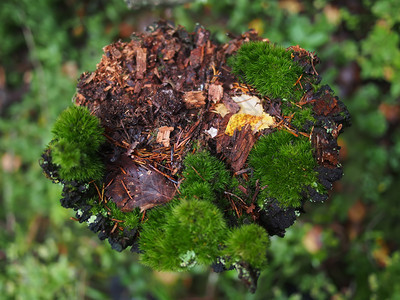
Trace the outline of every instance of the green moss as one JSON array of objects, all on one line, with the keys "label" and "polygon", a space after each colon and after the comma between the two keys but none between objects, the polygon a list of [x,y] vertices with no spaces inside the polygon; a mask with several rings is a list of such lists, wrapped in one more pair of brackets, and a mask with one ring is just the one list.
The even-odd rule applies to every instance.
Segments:
[{"label": "green moss", "polygon": [[88,203],[91,207],[90,212],[91,210],[92,215],[96,215],[100,214],[104,216],[105,217],[107,216],[107,212],[108,212],[102,203],[99,203],[98,198],[97,196],[89,199],[88,198],[87,205]]},{"label": "green moss", "polygon": [[294,85],[303,71],[301,67],[291,59],[291,52],[282,47],[265,42],[258,41],[252,42],[244,43],[233,57],[228,60],[228,64],[232,67],[232,72],[248,84],[256,88],[260,94],[273,98],[283,98],[290,99],[294,98],[299,100],[304,92]]},{"label": "green moss", "polygon": [[192,198],[196,198],[202,200],[206,200],[211,202],[215,200],[215,194],[212,189],[210,184],[206,182],[193,182],[190,186],[186,185],[185,186],[185,187],[180,189],[181,194],[181,198],[186,198],[188,199]]},{"label": "green moss", "polygon": [[226,247],[223,252],[227,256],[230,263],[246,262],[255,268],[261,269],[265,267],[267,262],[267,249],[269,245],[269,237],[265,229],[256,224],[248,224],[232,230],[226,241]]},{"label": "green moss", "polygon": [[189,188],[195,183],[204,182],[210,185],[212,190],[218,192],[223,191],[230,182],[231,177],[229,173],[226,169],[224,163],[219,160],[215,157],[211,156],[209,152],[205,151],[197,151],[196,153],[187,155],[184,160],[184,164],[185,168],[182,174],[185,179],[181,185],[181,189]]},{"label": "green moss", "polygon": [[291,121],[291,125],[292,123],[296,128],[300,130],[304,130],[304,126],[308,123],[307,122],[315,123],[316,121],[313,115],[313,111],[311,107],[305,106],[301,108],[293,104],[285,102],[283,102],[281,106],[282,114],[282,115],[287,116],[291,116],[294,112],[294,115]]},{"label": "green moss", "polygon": [[143,252],[141,258],[141,262],[158,270],[171,271],[176,271],[183,270],[196,264],[209,264],[216,260],[226,229],[226,225],[221,212],[215,205],[209,202],[194,198],[192,199],[183,199],[177,204],[152,210],[147,222],[144,222],[139,242],[140,248]]},{"label": "green moss", "polygon": [[108,201],[107,206],[110,210],[110,216],[114,219],[122,221],[121,224],[123,227],[127,227],[128,229],[132,229],[137,227],[140,223],[142,215],[139,208],[136,208],[135,210],[128,212],[122,212],[113,201]]},{"label": "green moss", "polygon": [[315,187],[319,186],[317,176],[317,172],[313,170],[317,164],[313,156],[311,143],[307,138],[302,136],[296,137],[285,131],[278,131],[271,134],[261,137],[249,155],[249,165],[254,168],[254,175],[255,179],[259,179],[262,186],[268,185],[260,194],[259,199],[263,201],[269,198],[274,198],[284,207],[299,207],[301,204],[302,192],[306,186],[310,186]]},{"label": "green moss", "polygon": [[93,148],[99,148],[104,141],[104,136],[102,135],[104,131],[100,124],[99,119],[95,116],[91,115],[89,110],[85,107],[77,106],[71,106],[61,113],[53,127],[52,132],[55,139],[64,139],[72,143],[79,145],[82,151],[89,151]]},{"label": "green moss", "polygon": [[61,113],[56,122],[52,130],[54,137],[53,141],[50,145],[51,153],[53,162],[60,166],[59,174],[61,179],[68,180],[74,180],[83,182],[91,180],[99,180],[103,175],[104,167],[99,157],[98,152],[101,145],[105,140],[103,134],[103,129],[100,125],[99,119],[91,114],[88,109],[84,107],[72,106]]},{"label": "green moss", "polygon": [[196,261],[200,264],[210,264],[215,261],[219,253],[219,247],[223,242],[226,229],[225,221],[221,212],[215,205],[207,201],[203,201],[196,199],[182,199],[181,203],[174,208],[170,219],[167,226],[167,238],[172,240],[179,258],[183,256],[189,251],[193,251],[196,256]]},{"label": "green moss", "polygon": [[162,271],[175,270],[179,262],[176,253],[174,253],[174,247],[171,243],[171,240],[166,240],[166,224],[168,220],[168,216],[171,214],[172,204],[165,204],[167,205],[160,206],[150,210],[146,213],[146,218],[142,226],[142,231],[140,232],[139,247],[142,252],[140,256],[140,259],[142,263],[156,270]]}]

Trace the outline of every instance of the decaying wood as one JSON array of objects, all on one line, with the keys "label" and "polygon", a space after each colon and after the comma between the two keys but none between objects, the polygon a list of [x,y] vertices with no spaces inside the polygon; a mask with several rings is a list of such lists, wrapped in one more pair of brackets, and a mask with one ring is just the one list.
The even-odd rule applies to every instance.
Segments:
[{"label": "decaying wood", "polygon": [[156,142],[159,143],[163,144],[164,147],[168,147],[170,144],[170,134],[174,129],[174,127],[170,127],[165,126],[158,128],[158,132]]},{"label": "decaying wood", "polygon": [[205,103],[206,97],[202,91],[190,91],[184,93],[183,99],[185,103],[185,105],[187,109],[198,108],[204,107],[206,103],[206,101]]},{"label": "decaying wood", "polygon": [[[252,95],[257,92],[251,87],[237,83],[238,79],[232,73],[226,62],[227,57],[235,53],[244,42],[262,39],[253,30],[233,39],[227,44],[216,44],[210,38],[210,33],[199,25],[193,33],[189,33],[182,27],[176,27],[166,22],[161,22],[152,27],[152,31],[140,34],[134,34],[130,42],[117,42],[103,48],[104,54],[101,61],[94,72],[82,74],[78,84],[78,90],[75,98],[76,104],[88,107],[102,122],[108,142],[105,157],[107,164],[109,186],[105,187],[107,199],[115,202],[122,210],[128,211],[140,206],[141,211],[169,201],[174,195],[179,183],[183,157],[190,151],[194,140],[226,162],[233,174],[247,168],[246,161],[252,147],[262,132],[254,132],[249,125],[235,130],[232,137],[224,133],[230,118],[239,112],[240,107],[232,98],[247,94]],[[313,134],[313,142],[318,150],[316,156],[320,163],[327,166],[333,166],[337,161],[337,156],[332,149],[332,140],[321,131],[315,130]],[[341,109],[335,99],[328,90],[324,95],[318,95],[324,100],[314,104],[314,112],[325,116],[337,113]],[[311,75],[315,71],[313,67],[318,61],[317,56],[298,47],[293,47],[294,59],[306,67]],[[278,104],[264,96],[262,106],[265,111],[291,130],[287,120],[282,115]],[[307,94],[299,105],[311,103],[315,100],[312,94]],[[336,127],[331,129],[338,134],[342,127]],[[298,84],[305,84],[304,79],[300,77]]]}]

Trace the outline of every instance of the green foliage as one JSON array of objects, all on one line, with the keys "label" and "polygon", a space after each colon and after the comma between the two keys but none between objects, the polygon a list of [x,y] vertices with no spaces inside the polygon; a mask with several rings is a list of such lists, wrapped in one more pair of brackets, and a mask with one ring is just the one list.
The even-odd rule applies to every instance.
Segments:
[{"label": "green foliage", "polygon": [[97,117],[91,115],[88,109],[84,107],[72,106],[61,113],[59,117],[54,125],[53,130],[54,139],[52,144],[50,145],[52,158],[54,163],[60,166],[60,175],[61,179],[82,181],[97,180],[103,176],[104,167],[98,155],[99,148],[104,141],[103,130]]},{"label": "green foliage", "polygon": [[255,224],[248,224],[232,230],[228,236],[226,242],[226,247],[223,252],[223,253],[229,257],[228,260],[231,263],[248,262],[252,267],[262,269],[267,265],[267,249],[269,245],[269,237],[265,229]]},{"label": "green foliage", "polygon": [[67,256],[63,255],[59,256],[57,245],[54,240],[48,240],[45,244],[39,245],[35,250],[37,253],[37,257],[29,255],[22,255],[16,259],[16,253],[12,254],[11,251],[7,251],[8,258],[12,261],[12,267],[7,268],[4,280],[0,282],[0,290],[3,299],[49,299],[53,298],[64,299],[69,299],[75,295],[75,290],[73,287],[76,283],[76,268],[69,265]]},{"label": "green foliage", "polygon": [[168,220],[167,217],[171,212],[172,205],[170,203],[163,206],[150,210],[147,214],[147,218],[142,225],[142,230],[140,234],[139,247],[143,252],[140,256],[140,262],[156,270],[172,270],[176,269],[178,264],[176,253],[174,253],[172,246],[167,243],[166,236],[166,225]]},{"label": "green foliage", "polygon": [[110,214],[113,218],[122,221],[124,221],[120,224],[129,229],[131,229],[136,228],[140,223],[142,215],[139,208],[137,208],[134,210],[129,212],[125,212],[121,211],[113,201],[108,201],[107,206],[110,210]]},{"label": "green foliage", "polygon": [[[338,5],[333,1],[321,0],[309,2],[300,1],[300,14],[295,10],[299,6],[283,7],[282,1],[214,0],[193,2],[170,10],[177,23],[193,29],[196,23],[204,24],[218,40],[228,41],[226,33],[241,34],[250,27],[256,27],[262,36],[285,46],[298,44],[309,51],[316,50],[323,64],[316,69],[323,70],[324,81],[339,91],[354,120],[353,126],[342,136],[349,155],[344,163],[343,192],[333,192],[329,205],[310,206],[298,222],[288,230],[284,239],[272,238],[268,261],[268,271],[262,273],[256,294],[251,296],[239,282],[235,270],[218,275],[195,268],[189,273],[160,275],[136,262],[136,257],[127,251],[119,253],[102,243],[86,228],[67,219],[73,215],[59,205],[60,186],[52,184],[42,176],[37,160],[50,137],[48,127],[68,104],[75,91],[77,76],[67,76],[63,70],[66,62],[76,64],[79,73],[94,69],[102,54],[101,47],[115,40],[120,25],[138,26],[136,22],[166,16],[160,9],[128,11],[122,0],[92,2],[88,5],[62,1],[41,0],[35,1],[0,1],[1,36],[0,63],[5,70],[6,87],[0,86],[10,107],[1,106],[0,131],[0,149],[3,164],[11,156],[14,161],[21,161],[22,167],[13,171],[0,170],[1,226],[0,243],[7,259],[1,259],[0,294],[6,299],[53,299],[55,294],[59,299],[109,299],[120,295],[111,294],[109,285],[117,283],[121,293],[141,299],[179,299],[188,295],[204,297],[204,291],[214,289],[218,297],[230,299],[370,299],[398,298],[394,265],[377,268],[370,244],[365,237],[371,230],[360,231],[354,239],[342,239],[336,234],[332,234],[349,252],[327,247],[323,239],[321,251],[327,252],[320,260],[305,250],[303,241],[307,234],[303,222],[318,223],[328,232],[334,219],[336,229],[348,235],[346,228],[353,228],[347,212],[357,198],[369,204],[366,216],[358,225],[362,228],[373,228],[391,245],[390,249],[398,248],[398,200],[400,145],[398,122],[389,122],[378,108],[383,103],[396,105],[399,82],[396,37],[399,33],[398,0],[361,1],[355,6]],[[15,98],[15,91],[23,91],[23,79],[30,78],[30,90],[21,98]],[[361,70],[362,78],[351,69],[352,64]],[[346,93],[346,83],[355,88]],[[337,16],[337,22],[329,20],[332,14]],[[375,275],[376,289],[371,288]]]},{"label": "green foliage", "polygon": [[239,79],[244,81],[257,89],[262,94],[274,98],[294,99],[299,100],[303,92],[297,90],[294,86],[294,84],[302,73],[302,68],[292,61],[290,51],[286,51],[283,47],[277,46],[267,42],[249,42],[243,44],[234,56],[230,58],[228,63],[232,68],[232,72],[237,75]]},{"label": "green foliage", "polygon": [[[397,284],[400,280],[400,252],[396,250],[392,255],[389,260],[387,268],[382,273],[377,276],[377,282],[376,293],[372,299],[393,299],[391,300],[399,299],[400,293],[400,286]],[[370,278],[371,279],[377,275]]]},{"label": "green foliage", "polygon": [[[195,252],[195,260],[200,264],[208,265],[215,261],[219,253],[219,249],[224,239],[227,227],[221,211],[212,203],[195,199],[182,199],[180,203],[172,211],[172,215],[168,221],[167,230],[167,239],[171,239],[178,256],[183,257],[189,251]],[[184,266],[183,261],[180,266]]]},{"label": "green foliage", "polygon": [[151,211],[148,221],[144,223],[140,238],[140,248],[143,252],[141,256],[141,262],[157,270],[168,271],[177,271],[186,269],[192,267],[197,264],[203,264],[207,265],[215,261],[219,253],[221,242],[223,241],[226,228],[225,222],[221,212],[214,204],[194,198],[192,199],[183,199],[171,208],[167,206],[161,208],[157,208]]},{"label": "green foliage", "polygon": [[184,164],[185,168],[182,175],[185,179],[181,186],[181,189],[191,188],[194,183],[198,183],[203,182],[209,184],[212,190],[216,192],[220,192],[223,191],[230,181],[230,174],[226,169],[224,163],[219,160],[215,157],[211,156],[209,152],[203,151],[197,151],[196,153],[187,155],[184,160]]},{"label": "green foliage", "polygon": [[265,201],[269,198],[274,198],[284,207],[300,207],[301,194],[306,186],[318,187],[317,173],[313,170],[316,166],[316,162],[312,154],[312,148],[309,140],[305,137],[300,136],[296,137],[286,131],[281,130],[265,136],[261,137],[254,147],[249,156],[249,163],[254,169],[255,178],[260,179],[261,185],[268,185],[260,194],[261,201]]},{"label": "green foliage", "polygon": [[202,200],[210,201],[210,202],[214,201],[216,197],[214,192],[212,189],[211,185],[206,182],[194,182],[190,185],[184,184],[185,188],[181,188],[180,193],[181,191],[181,197],[184,198],[190,199],[191,198],[196,198]]},{"label": "green foliage", "polygon": [[391,90],[392,95],[397,97],[400,96],[400,50],[399,46],[400,38],[398,33],[394,31],[386,24],[382,22],[375,25],[369,35],[361,44],[361,55],[358,59],[362,67],[362,76],[365,78],[383,78],[392,83]]},{"label": "green foliage", "polygon": [[93,148],[98,149],[105,140],[104,136],[102,135],[104,131],[100,124],[100,122],[98,118],[90,114],[90,112],[86,107],[76,106],[71,106],[61,113],[53,127],[52,132],[56,140],[65,140],[68,142],[75,144],[84,152],[90,152]]},{"label": "green foliage", "polygon": [[281,106],[282,114],[285,116],[290,116],[294,114],[293,118],[291,120],[291,124],[293,124],[297,129],[302,130],[307,123],[313,123],[316,121],[313,115],[313,112],[311,107],[305,106],[299,107],[294,104],[286,102],[284,102]]}]

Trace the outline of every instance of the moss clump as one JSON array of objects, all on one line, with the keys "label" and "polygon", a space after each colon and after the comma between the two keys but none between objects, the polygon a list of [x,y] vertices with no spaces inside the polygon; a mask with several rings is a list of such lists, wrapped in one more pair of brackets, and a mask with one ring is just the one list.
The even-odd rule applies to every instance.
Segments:
[{"label": "moss clump", "polygon": [[291,59],[291,52],[282,47],[273,45],[267,42],[257,41],[243,44],[234,56],[229,59],[228,63],[232,68],[232,72],[248,84],[256,88],[260,94],[273,98],[300,99],[303,92],[294,85],[299,77],[303,73],[303,69]]},{"label": "moss clump", "polygon": [[172,215],[168,223],[167,237],[172,238],[178,255],[182,261],[179,265],[184,266],[187,264],[183,259],[187,253],[191,251],[195,253],[196,263],[208,265],[215,261],[219,253],[220,244],[222,245],[227,227],[221,211],[212,203],[195,199],[182,199],[181,203],[172,209]]},{"label": "moss clump", "polygon": [[142,215],[139,208],[137,208],[134,210],[130,212],[125,212],[121,211],[113,201],[108,201],[107,206],[110,210],[108,214],[114,219],[120,221],[121,225],[129,229],[132,229],[138,227],[140,223]]},{"label": "moss clump", "polygon": [[148,221],[143,224],[143,228],[139,242],[140,248],[143,252],[141,256],[141,261],[145,264],[159,270],[179,271],[198,264],[209,264],[216,260],[227,227],[221,211],[212,203],[194,198],[192,199],[183,199],[177,204],[173,206],[168,206],[152,211]]},{"label": "moss clump", "polygon": [[266,231],[260,226],[256,224],[248,224],[232,230],[226,241],[226,247],[224,250],[224,254],[228,257],[228,261],[232,264],[234,263],[245,262],[249,263],[252,267],[261,269],[265,267],[267,262],[267,249],[269,245],[269,237]]},{"label": "moss clump", "polygon": [[260,194],[259,198],[262,202],[270,198],[274,198],[279,202],[282,207],[301,207],[302,193],[308,185],[314,188],[319,188],[317,173],[314,169],[317,165],[312,153],[312,147],[310,142],[307,138],[302,136],[296,137],[290,133],[285,131],[278,131],[271,134],[261,137],[254,147],[249,156],[249,165],[254,168],[255,178],[260,180],[261,185],[266,187]]},{"label": "moss clump", "polygon": [[155,269],[155,270],[164,271],[176,269],[176,253],[173,252],[174,250],[173,246],[169,244],[171,242],[166,240],[167,218],[171,212],[172,204],[170,203],[154,209],[150,210],[146,213],[146,218],[142,226],[142,231],[140,232],[139,247],[143,253],[139,256],[142,263]]},{"label": "moss clump", "polygon": [[227,227],[221,210],[214,204],[231,181],[231,177],[222,162],[205,151],[197,151],[196,153],[187,155],[184,160],[185,168],[182,173],[184,180],[181,185],[179,197],[168,204],[150,211],[148,215],[148,219],[143,225],[139,243],[142,253],[141,258],[143,263],[159,270],[182,270],[197,264],[209,264],[215,261],[219,255]]},{"label": "moss clump", "polygon": [[233,181],[234,180],[227,169],[224,163],[213,156],[207,151],[197,151],[196,153],[187,155],[183,162],[185,167],[182,173],[184,180],[180,186],[181,198],[185,198],[189,199],[194,198],[210,201],[218,205],[220,208],[225,209],[229,204],[223,196],[223,192],[231,189],[234,184]]},{"label": "moss clump", "polygon": [[294,113],[293,117],[290,122],[294,127],[303,132],[307,128],[306,132],[310,130],[313,124],[315,124],[316,120],[313,115],[313,112],[311,107],[307,106],[299,107],[293,104],[285,102],[283,102],[281,106],[283,116],[290,116]]},{"label": "moss clump", "polygon": [[211,189],[216,192],[220,192],[224,190],[226,186],[230,183],[231,177],[229,173],[226,169],[224,163],[219,160],[215,157],[211,156],[209,152],[205,151],[199,151],[194,154],[188,154],[183,161],[185,168],[182,174],[185,179],[181,186],[182,190],[187,188],[191,189],[194,183],[205,183],[210,186]]},{"label": "moss clump", "polygon": [[62,180],[73,180],[83,182],[91,180],[99,180],[103,176],[104,168],[103,164],[99,158],[98,151],[105,139],[103,135],[104,130],[100,125],[99,119],[91,114],[86,107],[72,106],[61,113],[54,125],[52,132],[54,136],[53,142],[50,145],[52,159],[53,163],[59,166],[59,175]]}]

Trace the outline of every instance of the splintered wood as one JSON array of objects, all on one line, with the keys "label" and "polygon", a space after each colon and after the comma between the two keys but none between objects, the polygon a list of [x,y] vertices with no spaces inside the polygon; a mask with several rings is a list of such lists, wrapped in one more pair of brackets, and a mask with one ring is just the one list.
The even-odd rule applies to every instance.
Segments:
[{"label": "splintered wood", "polygon": [[163,144],[164,147],[166,147],[170,146],[170,134],[174,129],[174,127],[170,127],[165,126],[158,128],[158,132],[156,142],[162,144]]}]

